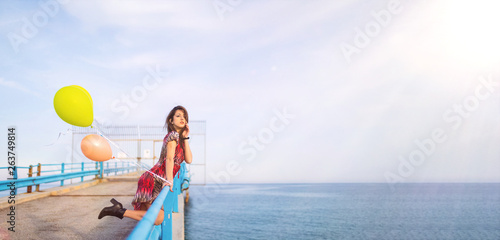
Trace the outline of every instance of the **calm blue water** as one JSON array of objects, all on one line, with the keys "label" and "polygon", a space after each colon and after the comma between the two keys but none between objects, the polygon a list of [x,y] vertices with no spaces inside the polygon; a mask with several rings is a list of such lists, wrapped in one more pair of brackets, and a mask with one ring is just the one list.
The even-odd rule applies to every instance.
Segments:
[{"label": "calm blue water", "polygon": [[455,240],[490,239],[500,240],[500,184],[401,184],[392,191],[386,183],[374,184],[259,184],[191,186],[189,203],[185,206],[186,239],[192,240],[203,239],[383,239],[451,239]]}]

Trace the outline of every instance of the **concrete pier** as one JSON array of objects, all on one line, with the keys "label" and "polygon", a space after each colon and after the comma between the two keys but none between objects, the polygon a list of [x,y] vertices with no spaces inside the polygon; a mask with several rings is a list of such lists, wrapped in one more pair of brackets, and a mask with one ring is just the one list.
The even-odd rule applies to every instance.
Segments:
[{"label": "concrete pier", "polygon": [[[7,203],[7,197],[0,198],[0,239],[21,239],[25,240],[34,239],[92,239],[107,240],[126,239],[137,223],[136,220],[125,218],[121,219],[108,216],[98,220],[98,215],[102,208],[113,205],[108,201],[113,197],[123,204],[124,208],[133,209],[131,202],[137,189],[138,174],[126,176],[112,177],[101,180],[90,181],[46,190],[39,193],[21,194],[16,196],[15,213],[15,232],[8,231],[10,224],[8,223],[11,205]],[[184,199],[181,193],[179,197],[179,213],[173,213],[173,239],[184,239]]]}]

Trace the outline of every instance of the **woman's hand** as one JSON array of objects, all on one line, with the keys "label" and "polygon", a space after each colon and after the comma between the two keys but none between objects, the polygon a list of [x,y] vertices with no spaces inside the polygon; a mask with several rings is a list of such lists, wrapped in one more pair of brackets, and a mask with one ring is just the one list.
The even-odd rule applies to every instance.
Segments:
[{"label": "woman's hand", "polygon": [[172,183],[167,181],[168,182],[164,182],[162,188],[166,186],[170,186],[170,191],[173,192],[173,188],[172,190],[173,184]]},{"label": "woman's hand", "polygon": [[185,128],[182,135],[182,138],[186,138],[188,137],[190,132],[188,124],[186,122]]}]

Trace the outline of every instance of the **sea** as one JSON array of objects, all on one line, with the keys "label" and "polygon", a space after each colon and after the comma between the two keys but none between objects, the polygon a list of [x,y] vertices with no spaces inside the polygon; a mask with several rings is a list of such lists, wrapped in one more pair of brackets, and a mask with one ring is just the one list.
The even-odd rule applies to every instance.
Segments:
[{"label": "sea", "polygon": [[500,240],[500,183],[404,183],[391,187],[384,183],[323,183],[319,184],[217,184],[201,186],[194,185],[189,187],[189,199],[185,206],[185,239],[191,240],[206,239],[324,239],[406,239],[495,240]]}]

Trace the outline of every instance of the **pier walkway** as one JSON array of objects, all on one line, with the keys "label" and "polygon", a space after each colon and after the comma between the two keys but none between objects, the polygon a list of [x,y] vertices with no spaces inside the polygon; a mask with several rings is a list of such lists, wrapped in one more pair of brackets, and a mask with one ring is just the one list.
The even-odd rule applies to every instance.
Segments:
[{"label": "pier walkway", "polygon": [[[101,180],[93,180],[61,187],[53,188],[38,192],[26,194],[20,194],[16,196],[15,213],[15,232],[8,231],[9,225],[8,221],[11,205],[7,203],[7,197],[0,198],[0,239],[11,240],[49,239],[53,240],[64,239],[86,239],[113,240],[126,239],[139,221],[127,218],[119,219],[115,217],[108,217],[98,220],[97,216],[103,207],[111,206],[110,199],[114,198],[120,202],[128,209],[133,209],[131,203],[137,188],[138,172],[124,176],[118,176],[108,177]],[[183,195],[179,194],[179,213],[173,213],[173,239],[184,239],[184,204]]]}]

